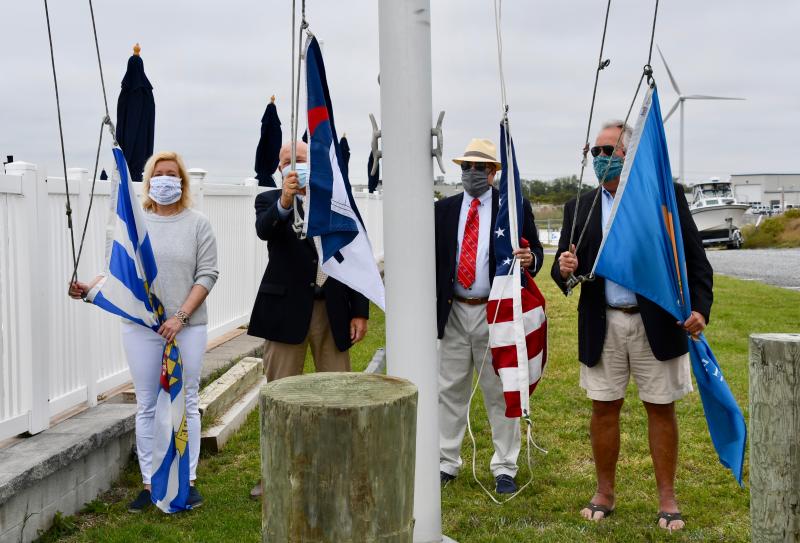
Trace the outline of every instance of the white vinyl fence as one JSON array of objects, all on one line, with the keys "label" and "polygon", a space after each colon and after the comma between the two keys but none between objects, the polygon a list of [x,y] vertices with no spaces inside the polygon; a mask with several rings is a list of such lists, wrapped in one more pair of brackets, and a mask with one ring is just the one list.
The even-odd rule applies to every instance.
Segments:
[{"label": "white vinyl fence", "polygon": [[[119,320],[93,306],[69,299],[66,293],[72,268],[70,242],[65,215],[65,184],[63,178],[45,177],[35,165],[19,162],[6,165],[6,174],[0,174],[0,440],[25,432],[37,433],[49,427],[51,418],[80,405],[95,405],[106,393],[130,380],[119,332]],[[246,323],[267,261],[267,244],[256,237],[254,226],[254,198],[263,189],[253,185],[212,184],[204,180],[203,170],[192,170],[194,206],[209,218],[217,238],[220,277],[208,300],[210,340]],[[78,276],[85,282],[102,270],[111,183],[98,180]],[[78,246],[90,199],[91,183],[87,170],[71,169],[68,173],[74,227]],[[371,238],[376,257],[382,257],[382,201],[380,195],[355,194],[356,199]],[[135,183],[135,190],[140,192],[141,184]]]}]

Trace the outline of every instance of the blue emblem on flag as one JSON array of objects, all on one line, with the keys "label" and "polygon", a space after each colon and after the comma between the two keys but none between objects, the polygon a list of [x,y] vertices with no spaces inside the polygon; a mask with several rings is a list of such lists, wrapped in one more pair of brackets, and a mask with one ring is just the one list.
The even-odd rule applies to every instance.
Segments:
[{"label": "blue emblem on flag", "polygon": [[[657,91],[649,88],[644,100],[629,149],[604,237],[595,265],[594,272],[623,286],[656,303],[680,321],[685,321],[691,314],[691,309],[681,228]],[[691,363],[703,405],[710,435],[721,463],[731,471],[741,486],[746,437],[744,417],[722,375],[721,370],[704,336],[700,334],[698,338],[688,338]]]},{"label": "blue emblem on flag", "polygon": [[[127,165],[122,151],[115,147],[113,153],[120,179],[112,193],[112,211],[109,227],[111,248],[105,277],[88,294],[87,299],[104,310],[156,331],[166,319],[164,308],[153,289],[157,276],[157,267],[144,220],[143,212],[133,194]],[[186,502],[189,491],[189,453],[181,356],[177,343],[173,341],[165,345],[162,360],[162,370],[159,386],[156,408],[153,442],[153,461],[154,471],[151,475],[151,499],[162,511],[170,513],[188,509]]]}]

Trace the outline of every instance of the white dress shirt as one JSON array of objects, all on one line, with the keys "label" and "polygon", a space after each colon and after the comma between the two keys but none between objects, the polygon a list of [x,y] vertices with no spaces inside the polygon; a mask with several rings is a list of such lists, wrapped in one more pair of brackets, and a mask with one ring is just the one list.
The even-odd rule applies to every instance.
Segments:
[{"label": "white dress shirt", "polygon": [[[605,296],[607,304],[613,307],[623,307],[638,306],[638,301],[634,292],[606,278],[605,285]],[[610,218],[613,204],[614,198],[606,189],[601,187],[602,211],[602,221],[605,229]]]},{"label": "white dress shirt", "polygon": [[476,267],[475,280],[470,288],[465,288],[458,281],[458,269],[461,253],[461,247],[466,223],[471,204],[474,198],[465,192],[460,212],[457,234],[457,238],[455,294],[465,298],[484,298],[489,296],[491,287],[489,269],[489,263],[490,233],[492,213],[492,189],[485,191],[479,198],[480,203],[478,207],[479,227],[478,245],[476,259]]}]

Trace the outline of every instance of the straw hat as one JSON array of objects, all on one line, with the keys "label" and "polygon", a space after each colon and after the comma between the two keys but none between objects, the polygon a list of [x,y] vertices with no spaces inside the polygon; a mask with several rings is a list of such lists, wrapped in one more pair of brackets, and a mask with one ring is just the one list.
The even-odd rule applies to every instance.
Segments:
[{"label": "straw hat", "polygon": [[496,147],[492,141],[487,139],[474,138],[469,143],[463,155],[453,159],[453,162],[460,165],[463,162],[485,162],[494,163],[497,169],[501,169],[501,163],[497,160]]}]

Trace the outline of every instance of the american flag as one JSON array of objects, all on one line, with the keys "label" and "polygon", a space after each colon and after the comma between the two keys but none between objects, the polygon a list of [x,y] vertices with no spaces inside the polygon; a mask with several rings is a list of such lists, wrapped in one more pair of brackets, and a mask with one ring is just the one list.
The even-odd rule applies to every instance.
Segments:
[{"label": "american flag", "polygon": [[501,124],[500,145],[502,166],[499,193],[499,209],[493,233],[496,263],[496,269],[487,307],[487,318],[489,325],[489,343],[491,348],[494,368],[502,383],[506,405],[506,417],[530,417],[529,399],[541,378],[546,361],[547,349],[547,327],[544,298],[527,270],[521,270],[520,261],[514,258],[513,251],[520,247],[527,247],[528,243],[521,235],[523,220],[522,212],[523,208],[519,176],[514,148],[506,118]]}]

